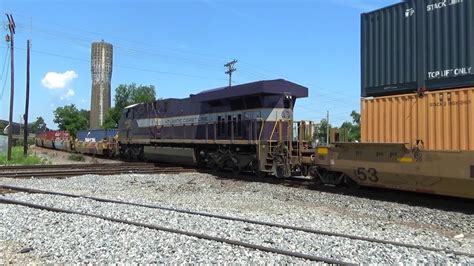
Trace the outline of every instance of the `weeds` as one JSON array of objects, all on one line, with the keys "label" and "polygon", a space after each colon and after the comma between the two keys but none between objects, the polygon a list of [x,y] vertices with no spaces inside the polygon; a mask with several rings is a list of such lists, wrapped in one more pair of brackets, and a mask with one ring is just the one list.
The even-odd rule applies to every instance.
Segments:
[{"label": "weeds", "polygon": [[70,154],[68,157],[68,159],[74,161],[83,162],[85,161],[85,157],[81,154]]},{"label": "weeds", "polygon": [[12,159],[11,161],[7,161],[7,156],[2,154],[0,154],[0,165],[28,165],[47,164],[47,160],[42,159],[34,155],[30,154],[28,154],[25,158],[23,155],[23,147],[17,146],[12,148]]}]

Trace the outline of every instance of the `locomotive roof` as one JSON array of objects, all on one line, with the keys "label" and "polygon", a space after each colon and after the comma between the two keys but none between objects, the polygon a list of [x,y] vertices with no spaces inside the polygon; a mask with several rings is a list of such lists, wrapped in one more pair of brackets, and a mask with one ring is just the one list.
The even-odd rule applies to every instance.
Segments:
[{"label": "locomotive roof", "polygon": [[237,85],[229,87],[223,87],[205,91],[199,93],[194,95],[190,95],[190,98],[195,101],[203,102],[227,98],[240,97],[249,95],[262,94],[288,94],[296,98],[308,97],[308,88],[305,87],[292,82],[287,81],[283,79],[279,79],[275,80],[267,80]]}]

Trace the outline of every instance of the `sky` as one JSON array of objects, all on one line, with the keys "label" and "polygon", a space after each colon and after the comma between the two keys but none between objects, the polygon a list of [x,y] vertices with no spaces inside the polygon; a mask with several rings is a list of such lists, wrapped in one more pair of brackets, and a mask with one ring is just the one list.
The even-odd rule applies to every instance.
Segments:
[{"label": "sky", "polygon": [[[90,109],[91,86],[90,46],[92,42],[104,40],[114,46],[112,81],[112,100],[117,85],[132,83],[155,86],[158,98],[183,98],[198,92],[227,85],[228,81],[224,64],[234,59],[238,60],[233,77],[233,85],[261,80],[282,78],[308,87],[310,97],[296,101],[295,120],[321,121],[329,110],[331,125],[336,126],[350,119],[351,110],[360,110],[360,14],[399,2],[395,0],[195,0],[79,0],[74,1],[56,0],[0,0],[0,8],[3,16],[0,20],[4,36],[8,33],[5,13],[11,13],[16,23],[15,48],[14,54],[15,68],[14,120],[19,122],[25,107],[26,61],[26,41],[31,38],[30,122],[40,115],[44,118],[49,128],[55,129],[53,111],[58,107],[73,103],[81,109]],[[0,119],[8,120],[10,91],[10,74],[8,45],[3,38],[0,48]]]}]

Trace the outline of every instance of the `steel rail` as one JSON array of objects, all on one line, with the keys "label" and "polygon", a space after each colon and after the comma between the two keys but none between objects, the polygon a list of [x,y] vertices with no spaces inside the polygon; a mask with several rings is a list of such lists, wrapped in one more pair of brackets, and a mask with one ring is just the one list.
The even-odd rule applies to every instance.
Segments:
[{"label": "steel rail", "polygon": [[111,203],[163,210],[168,211],[187,214],[233,221],[243,222],[252,224],[299,231],[321,235],[325,235],[369,242],[403,247],[430,251],[451,253],[460,256],[474,257],[474,254],[463,252],[445,249],[412,244],[366,237],[326,231],[309,228],[274,223],[242,218],[228,216],[194,211],[175,208],[165,207],[157,205],[145,204],[114,200],[89,196],[78,195],[66,193],[50,191],[4,185],[0,185],[0,188],[4,189],[30,193],[54,195],[75,198],[82,198],[92,200],[99,202]]},{"label": "steel rail", "polygon": [[41,173],[60,173],[64,172],[73,173],[77,172],[98,171],[119,171],[128,170],[159,171],[171,171],[184,170],[184,168],[178,167],[161,168],[149,167],[138,167],[129,166],[125,167],[116,167],[112,168],[106,167],[99,167],[84,169],[70,169],[66,168],[56,169],[41,169],[38,171],[30,171],[32,170],[24,171],[6,171],[4,172],[0,171],[0,176],[9,175],[16,175],[14,174],[23,175]]},{"label": "steel rail", "polygon": [[44,165],[34,165],[10,166],[12,165],[6,166],[1,166],[0,171],[7,170],[41,169],[50,169],[63,168],[67,168],[78,169],[76,168],[102,167],[106,166],[107,167],[126,166],[143,167],[147,166],[151,167],[155,167],[156,166],[152,163],[126,163],[121,162],[117,163],[108,163],[100,164],[96,163],[74,164],[66,164]]},{"label": "steel rail", "polygon": [[126,169],[120,170],[113,170],[107,169],[109,170],[104,170],[90,171],[90,170],[70,172],[37,172],[29,174],[20,174],[0,175],[0,178],[13,178],[24,179],[33,177],[36,178],[56,178],[76,176],[89,174],[100,175],[109,175],[130,173],[137,174],[162,174],[167,173],[171,174],[178,173],[194,173],[197,171],[190,169],[164,170],[143,170],[145,169],[137,170]]},{"label": "steel rail", "polygon": [[357,265],[354,263],[350,263],[338,260],[316,256],[308,254],[275,248],[258,245],[245,242],[218,237],[197,233],[154,225],[110,217],[106,216],[59,208],[46,206],[27,202],[8,199],[4,197],[0,197],[0,203],[16,205],[53,212],[62,213],[73,214],[100,219],[113,222],[126,224],[156,230],[172,233],[179,234],[206,240],[214,241],[247,248],[278,254],[314,261],[342,265]]},{"label": "steel rail", "polygon": [[123,166],[116,166],[112,168],[106,167],[102,167],[98,166],[94,168],[78,169],[40,169],[37,171],[27,170],[29,171],[20,171],[16,172],[8,171],[4,172],[0,171],[0,177],[13,178],[29,178],[33,176],[36,177],[65,177],[84,174],[97,174],[101,175],[108,174],[133,173],[170,173],[195,172],[195,169],[188,169],[180,167],[171,167],[159,168],[155,167]]}]

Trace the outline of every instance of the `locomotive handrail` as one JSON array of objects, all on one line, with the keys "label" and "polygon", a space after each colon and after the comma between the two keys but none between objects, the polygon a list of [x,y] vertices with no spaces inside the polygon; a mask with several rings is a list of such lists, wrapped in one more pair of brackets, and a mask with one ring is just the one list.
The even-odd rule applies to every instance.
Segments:
[{"label": "locomotive handrail", "polygon": [[260,120],[260,122],[264,122],[261,124],[260,132],[259,134],[258,143],[260,143],[262,134],[263,132],[264,126],[266,122],[266,121],[261,118],[258,118],[256,119],[257,121]]},{"label": "locomotive handrail", "polygon": [[277,124],[279,124],[280,121],[278,120],[277,119],[272,130],[272,132],[269,139],[271,141],[273,141],[273,138],[274,132],[276,128]]}]

